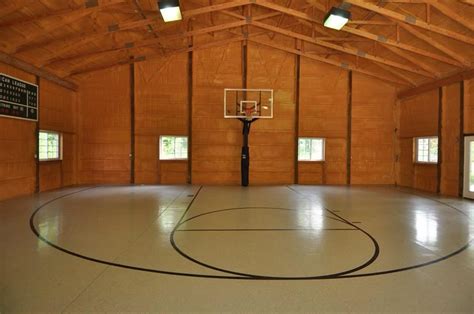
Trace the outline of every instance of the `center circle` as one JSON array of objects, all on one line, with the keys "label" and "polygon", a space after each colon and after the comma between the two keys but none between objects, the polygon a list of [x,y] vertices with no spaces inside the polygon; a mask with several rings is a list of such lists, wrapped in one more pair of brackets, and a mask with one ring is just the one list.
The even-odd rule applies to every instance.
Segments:
[{"label": "center circle", "polygon": [[216,210],[189,217],[177,224],[170,236],[170,241],[175,250],[185,258],[204,267],[230,274],[256,278],[279,279],[325,279],[334,278],[361,270],[375,261],[379,252],[378,244],[373,237],[361,228],[323,209],[300,209],[265,207],[242,207]]}]

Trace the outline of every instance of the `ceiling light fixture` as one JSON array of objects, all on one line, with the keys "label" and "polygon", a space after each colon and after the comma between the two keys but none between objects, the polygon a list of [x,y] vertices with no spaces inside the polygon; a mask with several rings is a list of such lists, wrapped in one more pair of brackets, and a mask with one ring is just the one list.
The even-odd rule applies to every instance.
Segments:
[{"label": "ceiling light fixture", "polygon": [[333,29],[338,30],[342,29],[347,22],[348,22],[351,17],[351,13],[348,11],[340,8],[332,7],[325,17],[323,22],[325,27]]},{"label": "ceiling light fixture", "polygon": [[179,0],[161,0],[158,2],[158,6],[164,21],[165,22],[169,22],[181,20],[182,18],[181,12],[179,4]]}]

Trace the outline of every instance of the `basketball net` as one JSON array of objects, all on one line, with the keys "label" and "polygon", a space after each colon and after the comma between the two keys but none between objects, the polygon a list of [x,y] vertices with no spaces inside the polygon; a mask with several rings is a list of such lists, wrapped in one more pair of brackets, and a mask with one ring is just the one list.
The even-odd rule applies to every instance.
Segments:
[{"label": "basketball net", "polygon": [[245,111],[245,119],[250,121],[250,120],[254,119],[253,118],[252,114],[254,111],[252,107],[248,107],[248,109],[246,106]]}]

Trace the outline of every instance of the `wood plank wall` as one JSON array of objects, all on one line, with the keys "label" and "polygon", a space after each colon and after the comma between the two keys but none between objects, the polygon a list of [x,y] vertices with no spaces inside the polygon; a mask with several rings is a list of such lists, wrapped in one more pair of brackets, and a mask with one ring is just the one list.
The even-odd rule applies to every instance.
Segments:
[{"label": "wood plank wall", "polygon": [[414,146],[413,138],[427,136],[437,136],[438,132],[438,113],[439,95],[438,90],[433,90],[401,101],[400,106],[400,121],[399,140],[400,146],[399,167],[400,171],[398,184],[402,186],[410,187],[431,192],[436,192],[437,186],[437,165],[433,164],[426,164],[414,163]]},{"label": "wood plank wall", "polygon": [[[268,88],[274,90],[274,118],[258,120],[252,124],[249,140],[250,154],[250,184],[290,184],[294,182],[296,152],[295,148],[295,114],[296,110],[295,97],[295,59],[294,55],[250,42],[248,46],[248,88]],[[280,41],[284,40],[275,35],[274,40]]]},{"label": "wood plank wall", "polygon": [[[247,88],[273,88],[275,92],[275,118],[270,120],[261,119],[252,125],[249,141],[250,151],[250,184],[294,184],[296,166],[300,184],[346,184],[349,77],[348,71],[303,58],[300,63],[300,104],[298,132],[301,136],[326,137],[326,161],[321,163],[296,162],[295,142],[296,138],[296,59],[293,55],[253,43],[244,48],[239,41],[222,46],[193,51],[192,66],[191,149],[192,153],[191,182],[195,184],[240,184],[240,159],[242,140],[242,125],[237,119],[223,119],[223,88],[242,88],[246,72]],[[189,135],[188,98],[188,54],[174,56],[135,64],[135,182],[151,184],[186,183],[188,162],[160,162],[157,155],[159,135]],[[82,183],[128,183],[130,172],[128,156],[130,152],[130,104],[129,67],[122,67],[95,72],[83,78],[81,86],[81,149],[79,165]],[[394,184],[394,123],[395,88],[363,75],[353,75],[353,109],[352,176],[355,184]],[[247,49],[246,69],[243,60],[243,49]],[[110,94],[120,95],[112,100]],[[276,35],[275,40],[285,41]],[[99,123],[105,116],[107,120]]]},{"label": "wood plank wall", "polygon": [[[193,84],[192,121],[192,183],[197,184],[240,184],[240,159],[242,139],[241,122],[235,119],[223,119],[223,88],[242,88],[242,50],[241,43],[229,43],[224,46],[193,52]],[[251,164],[253,156],[251,154]]]},{"label": "wood plank wall", "polygon": [[131,174],[130,170],[131,166],[130,154],[131,150],[130,86],[129,66],[119,66],[91,73],[82,77],[79,94],[80,98],[79,117],[79,152],[78,175],[80,184],[121,184],[130,183]]},{"label": "wood plank wall", "polygon": [[[0,117],[0,200],[22,195],[34,193],[37,183],[40,191],[44,191],[59,188],[76,184],[76,134],[77,126],[75,121],[76,117],[76,93],[44,79],[40,79],[40,89],[39,93],[40,99],[40,120],[39,129],[61,132],[63,136],[63,161],[39,162],[39,177],[36,176],[36,122]],[[0,63],[0,72],[36,84],[36,77],[13,67]]]},{"label": "wood plank wall", "polygon": [[394,170],[395,160],[394,152],[395,148],[394,137],[395,128],[394,113],[394,108],[396,97],[396,90],[393,86],[361,74],[354,73],[352,82],[352,109],[351,152],[351,184],[393,184],[395,176]]},{"label": "wood plank wall", "polygon": [[40,89],[40,129],[60,132],[62,135],[62,149],[63,157],[61,161],[40,162],[40,191],[54,189],[75,184],[76,180],[77,133],[76,135],[77,125],[76,121],[77,114],[76,93],[55,84],[46,80],[41,80]]},{"label": "wood plank wall", "polygon": [[459,192],[459,175],[460,141],[464,141],[460,137],[460,120],[461,116],[460,110],[461,96],[460,92],[461,90],[459,82],[451,85],[443,87],[442,98],[442,104],[441,135],[442,139],[441,146],[442,156],[440,186],[440,193],[444,195],[457,196]]},{"label": "wood plank wall", "polygon": [[346,184],[347,166],[347,139],[348,71],[306,58],[301,58],[301,62],[299,126],[299,137],[322,137],[326,139],[325,148],[325,162],[298,162],[298,183],[303,184]]},{"label": "wood plank wall", "polygon": [[169,56],[165,58],[151,60],[145,63],[136,63],[135,74],[135,155],[135,183],[148,184],[169,184],[186,183],[188,174],[188,161],[160,161],[158,156],[159,148],[159,136],[164,135],[180,135],[187,136],[188,130],[188,104],[187,87],[188,81],[186,76],[188,57],[186,53]]}]

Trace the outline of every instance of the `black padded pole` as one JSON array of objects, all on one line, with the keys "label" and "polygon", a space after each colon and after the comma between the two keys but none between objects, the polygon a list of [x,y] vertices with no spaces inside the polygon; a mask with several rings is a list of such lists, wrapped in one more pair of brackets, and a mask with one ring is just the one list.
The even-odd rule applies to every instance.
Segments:
[{"label": "black padded pole", "polygon": [[241,185],[244,186],[248,186],[249,182],[249,171],[250,159],[248,143],[248,136],[250,132],[251,123],[258,119],[254,119],[250,120],[243,119],[239,119],[243,124],[243,132],[242,130],[243,137],[243,143],[241,155]]}]

